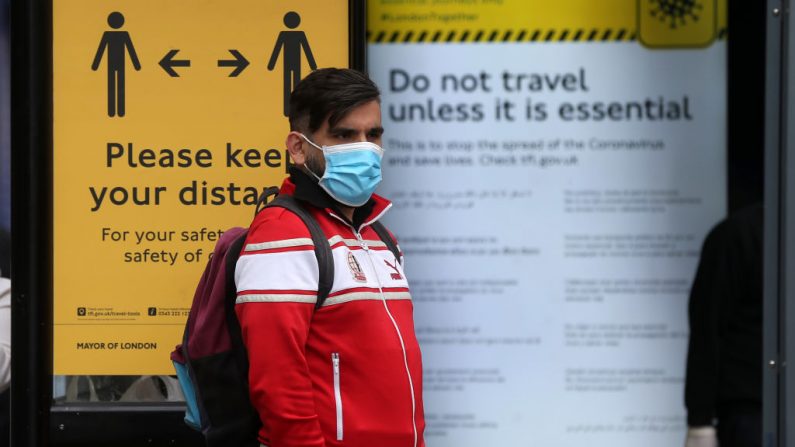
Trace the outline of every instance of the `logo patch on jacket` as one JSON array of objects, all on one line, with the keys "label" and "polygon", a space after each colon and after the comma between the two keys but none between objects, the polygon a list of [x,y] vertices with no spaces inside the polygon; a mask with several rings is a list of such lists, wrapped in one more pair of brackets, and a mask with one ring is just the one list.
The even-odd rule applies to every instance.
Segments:
[{"label": "logo patch on jacket", "polygon": [[398,268],[397,269],[398,262],[396,258],[394,264],[391,264],[388,260],[384,260],[385,264],[391,268],[395,272],[390,274],[391,278],[394,280],[402,280],[403,278]]},{"label": "logo patch on jacket", "polygon": [[355,281],[360,282],[367,282],[367,279],[365,275],[358,262],[351,252],[349,252],[347,258],[349,268],[353,277]]}]

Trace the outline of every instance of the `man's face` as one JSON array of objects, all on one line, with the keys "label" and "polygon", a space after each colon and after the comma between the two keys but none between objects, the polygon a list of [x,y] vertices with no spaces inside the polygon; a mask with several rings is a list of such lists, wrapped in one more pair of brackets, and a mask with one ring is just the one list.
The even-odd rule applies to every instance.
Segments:
[{"label": "man's face", "polygon": [[[378,101],[374,100],[354,108],[333,127],[329,127],[328,119],[326,119],[319,129],[311,135],[306,136],[320,146],[329,146],[333,145],[367,141],[381,146],[383,130],[381,123],[381,109]],[[321,177],[325,171],[325,160],[321,151],[304,141],[304,151],[307,167]]]}]

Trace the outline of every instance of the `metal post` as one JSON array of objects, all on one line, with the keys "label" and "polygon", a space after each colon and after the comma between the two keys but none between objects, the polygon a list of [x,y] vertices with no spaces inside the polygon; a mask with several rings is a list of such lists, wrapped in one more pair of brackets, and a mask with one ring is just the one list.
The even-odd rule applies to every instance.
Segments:
[{"label": "metal post", "polygon": [[787,64],[789,59],[787,49],[788,4],[787,0],[767,0],[765,98],[765,175],[764,248],[764,294],[763,357],[764,361],[763,386],[763,445],[767,447],[783,447],[787,445],[786,420],[786,401],[783,397],[786,390],[785,376],[782,372],[785,364],[786,318],[785,297],[788,290],[786,272],[788,216],[786,205],[786,147],[788,139],[787,112],[789,101],[783,100],[787,94]]},{"label": "metal post", "polygon": [[367,45],[366,38],[366,23],[367,17],[365,0],[349,0],[348,4],[349,10],[349,39],[350,43],[349,50],[349,67],[366,73],[367,69],[366,54],[366,49]]},{"label": "metal post", "polygon": [[52,111],[51,94],[52,65],[51,4],[44,0],[28,0],[11,2],[11,113],[12,131],[11,140],[13,177],[12,182],[12,261],[14,274],[12,292],[12,339],[11,444],[17,447],[35,447],[48,445],[49,416],[52,384],[52,357],[51,182]]},{"label": "metal post", "polygon": [[779,422],[780,435],[787,445],[795,444],[795,368],[789,367],[789,359],[795,359],[795,208],[792,204],[795,194],[795,91],[790,91],[789,85],[795,86],[795,67],[790,66],[791,61],[795,64],[795,33],[790,30],[791,18],[790,1],[783,1],[781,13],[783,25],[782,54],[782,90],[781,94],[782,108],[781,120],[782,124],[782,132],[780,168],[780,222],[781,226],[779,247],[782,252],[780,269],[781,275],[780,283],[782,287],[779,295],[780,303],[780,352],[784,353],[780,361],[779,373],[781,386],[779,390],[780,409]]}]

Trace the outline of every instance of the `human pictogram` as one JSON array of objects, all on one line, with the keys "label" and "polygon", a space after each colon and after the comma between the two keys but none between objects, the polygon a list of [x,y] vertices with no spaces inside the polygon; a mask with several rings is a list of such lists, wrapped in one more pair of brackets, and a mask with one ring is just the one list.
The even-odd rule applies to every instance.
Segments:
[{"label": "human pictogram", "polygon": [[[107,51],[108,83],[108,116],[112,117],[117,116],[122,118],[125,114],[125,76],[126,56],[128,52],[133,66],[136,70],[142,69],[128,31],[105,31],[102,37],[91,67],[94,72],[98,69],[103,56]],[[107,23],[112,29],[119,30],[124,24],[124,16],[119,12],[113,12],[108,16]]]},{"label": "human pictogram", "polygon": [[[268,64],[268,70],[272,71],[275,67],[278,57],[282,53],[284,72],[284,116],[288,116],[289,112],[289,97],[294,87],[301,79],[301,53],[302,49],[306,56],[307,61],[311,69],[315,70],[317,66],[313,56],[306,36],[303,31],[281,31],[276,42]],[[300,16],[297,12],[291,11],[286,13],[283,19],[284,25],[291,30],[293,30],[299,26],[301,22]]]}]

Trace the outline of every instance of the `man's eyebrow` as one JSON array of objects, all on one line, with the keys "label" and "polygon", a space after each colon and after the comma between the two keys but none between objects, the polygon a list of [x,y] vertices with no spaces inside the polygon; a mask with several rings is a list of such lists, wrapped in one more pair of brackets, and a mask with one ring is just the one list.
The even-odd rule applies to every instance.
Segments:
[{"label": "man's eyebrow", "polygon": [[[333,127],[328,130],[328,134],[334,134],[351,133],[356,132],[356,129],[349,128],[345,127]],[[368,132],[376,132],[383,133],[385,129],[381,126],[377,126],[369,129]]]},{"label": "man's eyebrow", "polygon": [[344,127],[333,127],[328,130],[328,133],[333,134],[350,133],[355,132],[355,129]]}]

